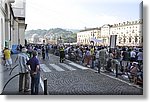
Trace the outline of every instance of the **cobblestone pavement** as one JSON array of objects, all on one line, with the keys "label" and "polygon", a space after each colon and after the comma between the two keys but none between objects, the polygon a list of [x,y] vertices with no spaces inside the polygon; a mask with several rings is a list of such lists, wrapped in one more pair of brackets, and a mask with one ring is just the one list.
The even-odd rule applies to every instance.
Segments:
[{"label": "cobblestone pavement", "polygon": [[110,77],[102,73],[95,73],[95,71],[89,68],[85,67],[82,66],[70,61],[66,61],[62,64],[63,63],[59,63],[59,57],[52,55],[50,55],[50,60],[44,60],[46,61],[41,60],[41,65],[42,63],[41,70],[41,77],[43,78],[47,78],[48,86],[48,94],[51,95],[142,95],[143,93],[143,89],[135,86],[129,83],[123,82],[125,81],[118,80],[112,77],[113,76]]},{"label": "cobblestone pavement", "polygon": [[[143,93],[143,89],[135,86],[130,83],[127,83],[123,81],[119,80],[116,79],[111,76],[103,74],[104,73],[95,73],[95,70],[88,68],[67,60],[63,63],[59,63],[59,57],[54,55],[50,54],[50,59],[42,60],[40,56],[39,57],[41,65],[41,79],[40,84],[41,82],[40,89],[40,95],[43,95],[44,88],[43,81],[42,79],[47,78],[47,82],[48,95],[142,95]],[[30,92],[26,93],[22,93],[18,92],[18,85],[19,87],[18,77],[17,77],[10,81],[10,82],[7,86],[2,94],[5,95],[30,95]],[[17,74],[18,74],[18,70],[19,66],[13,70],[13,71],[11,75],[9,70],[6,71],[4,66],[0,71],[0,74],[3,74],[3,80],[0,82],[4,84],[2,86],[13,76]],[[12,56],[13,62],[13,66],[14,66],[18,63],[14,63],[14,62],[16,55],[14,55]]]}]

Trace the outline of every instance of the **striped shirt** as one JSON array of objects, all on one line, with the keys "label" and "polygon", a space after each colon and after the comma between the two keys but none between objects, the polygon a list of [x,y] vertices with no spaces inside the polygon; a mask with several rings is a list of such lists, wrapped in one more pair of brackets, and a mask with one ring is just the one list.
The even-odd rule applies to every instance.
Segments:
[{"label": "striped shirt", "polygon": [[20,66],[19,71],[20,73],[24,73],[28,71],[27,64],[27,62],[29,59],[28,55],[24,53],[20,53],[20,55],[19,53],[17,58],[19,62],[18,61],[19,64],[19,68]]}]

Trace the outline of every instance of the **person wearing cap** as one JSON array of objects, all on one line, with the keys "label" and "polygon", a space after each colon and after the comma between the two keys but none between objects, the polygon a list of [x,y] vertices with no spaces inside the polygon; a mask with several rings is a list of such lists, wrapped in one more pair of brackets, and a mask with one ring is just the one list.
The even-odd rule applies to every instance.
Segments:
[{"label": "person wearing cap", "polygon": [[27,52],[27,49],[24,47],[23,47],[20,54],[18,54],[18,55],[15,62],[18,61],[19,67],[19,75],[20,73],[19,80],[19,92],[26,92],[30,91],[29,86],[30,78],[29,73],[29,69],[27,65],[27,60],[28,62],[29,58],[26,52]]},{"label": "person wearing cap", "polygon": [[39,91],[39,87],[40,77],[40,63],[37,57],[38,53],[37,51],[33,51],[32,53],[33,57],[29,59],[28,63],[27,61],[27,65],[31,66],[30,67],[30,71],[31,81],[31,95],[38,95]]}]

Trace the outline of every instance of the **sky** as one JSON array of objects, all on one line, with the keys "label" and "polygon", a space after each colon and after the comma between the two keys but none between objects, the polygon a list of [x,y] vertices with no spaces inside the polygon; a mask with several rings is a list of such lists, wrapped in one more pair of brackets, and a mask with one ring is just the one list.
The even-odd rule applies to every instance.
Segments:
[{"label": "sky", "polygon": [[142,0],[26,0],[26,18],[27,30],[36,29],[47,29],[54,28],[73,29],[78,29],[91,28],[100,27],[105,24],[111,24],[120,23],[126,21],[132,21],[140,19],[139,5],[141,1]]}]

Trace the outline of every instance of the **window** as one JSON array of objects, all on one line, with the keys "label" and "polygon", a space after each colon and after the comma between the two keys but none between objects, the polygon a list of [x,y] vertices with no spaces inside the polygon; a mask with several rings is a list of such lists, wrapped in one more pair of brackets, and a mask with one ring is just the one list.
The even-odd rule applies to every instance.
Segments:
[{"label": "window", "polygon": [[134,33],[134,30],[131,32]]},{"label": "window", "polygon": [[122,38],[120,36],[119,39],[119,45],[121,42]]},{"label": "window", "polygon": [[132,39],[130,35],[129,40],[130,44]]},{"label": "window", "polygon": [[126,41],[126,36],[124,34],[123,39],[124,44]]},{"label": "window", "polygon": [[138,36],[136,34],[135,39],[136,44],[138,41]]}]

